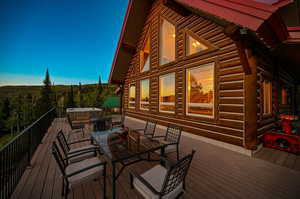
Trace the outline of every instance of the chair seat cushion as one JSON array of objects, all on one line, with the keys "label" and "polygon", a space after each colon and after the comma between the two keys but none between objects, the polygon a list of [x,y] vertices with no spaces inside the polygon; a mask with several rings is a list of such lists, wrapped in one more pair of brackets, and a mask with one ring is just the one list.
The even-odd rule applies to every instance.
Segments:
[{"label": "chair seat cushion", "polygon": [[[76,155],[76,153],[74,154],[69,154],[67,155],[69,160],[69,163],[72,163],[84,160],[90,158],[94,157],[96,154],[95,152],[91,151],[92,152],[83,153],[79,155]],[[72,157],[70,159],[70,156],[74,156]]]},{"label": "chair seat cushion", "polygon": [[69,152],[68,151],[69,154],[74,153],[81,152],[79,151],[86,150],[93,150],[98,148],[94,145],[90,144],[86,145],[81,147],[71,148]]},{"label": "chair seat cushion", "polygon": [[[156,166],[141,175],[145,180],[151,184],[156,191],[160,192],[162,188],[167,172],[166,168],[165,168],[160,165],[156,165]],[[160,197],[151,192],[151,190],[146,187],[141,181],[136,178],[134,178],[133,184],[136,189],[147,199],[157,199]],[[166,195],[161,198],[166,199],[176,198],[183,190],[182,187],[182,183],[180,183],[175,189]]]},{"label": "chair seat cushion", "polygon": [[[175,144],[173,145],[169,145],[165,147],[165,152],[166,154],[169,153],[177,151],[176,150],[176,145]],[[162,151],[159,150],[155,151],[156,153],[160,154],[161,152]]]},{"label": "chair seat cushion", "polygon": [[[103,166],[101,165],[102,166],[98,166],[79,173],[70,177],[68,177],[69,185],[70,183],[70,188],[87,182],[92,180],[96,179],[102,175],[103,170]],[[66,175],[68,175],[79,170],[90,166],[93,165],[101,163],[101,161],[96,157],[94,158],[92,158],[84,160],[79,162],[73,163],[68,165],[66,169]]]}]

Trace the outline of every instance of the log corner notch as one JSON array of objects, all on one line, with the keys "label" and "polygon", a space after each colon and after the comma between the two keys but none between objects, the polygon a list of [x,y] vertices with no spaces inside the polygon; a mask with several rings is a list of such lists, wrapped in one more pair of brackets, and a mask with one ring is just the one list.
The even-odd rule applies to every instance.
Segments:
[{"label": "log corner notch", "polygon": [[251,150],[256,150],[258,142],[257,137],[257,130],[258,126],[257,121],[257,94],[256,90],[257,82],[257,65],[255,56],[253,56],[251,45],[251,38],[244,29],[234,24],[230,24],[224,29],[224,33],[228,36],[233,40],[234,40],[237,46],[243,69],[245,73],[244,82],[244,115],[245,119],[244,126],[244,148]]},{"label": "log corner notch", "polygon": [[241,60],[243,68],[244,71],[246,75],[248,75],[252,73],[251,69],[249,65],[248,59],[246,53],[246,46],[247,34],[242,34],[240,33],[244,30],[240,28],[240,27],[236,25],[231,23],[232,24],[227,25],[224,30],[225,35],[229,36],[235,42],[238,49],[239,56]]},{"label": "log corner notch", "polygon": [[189,16],[191,12],[182,6],[178,4],[175,0],[163,0],[163,5],[169,8],[175,12],[179,14],[184,17],[188,16],[188,14]]}]

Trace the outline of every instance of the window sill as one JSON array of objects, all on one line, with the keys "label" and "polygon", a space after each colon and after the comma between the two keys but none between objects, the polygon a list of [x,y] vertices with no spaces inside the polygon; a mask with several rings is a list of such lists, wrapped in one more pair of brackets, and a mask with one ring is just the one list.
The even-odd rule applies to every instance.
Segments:
[{"label": "window sill", "polygon": [[193,58],[208,54],[216,51],[219,50],[219,49],[215,47],[216,48],[212,48],[202,51],[192,54],[188,55],[184,55],[184,58],[183,56],[182,61]]}]

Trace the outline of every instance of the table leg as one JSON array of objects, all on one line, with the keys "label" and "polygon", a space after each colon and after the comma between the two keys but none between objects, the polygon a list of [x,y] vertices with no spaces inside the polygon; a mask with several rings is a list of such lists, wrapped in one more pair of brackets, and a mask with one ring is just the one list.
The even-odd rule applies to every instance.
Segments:
[{"label": "table leg", "polygon": [[[161,150],[161,157],[165,157],[165,147],[162,147]],[[160,163],[160,164],[164,166],[164,160],[163,162],[161,158]]]},{"label": "table leg", "polygon": [[115,163],[112,163],[112,195],[113,199],[117,198],[116,197],[116,167]]}]

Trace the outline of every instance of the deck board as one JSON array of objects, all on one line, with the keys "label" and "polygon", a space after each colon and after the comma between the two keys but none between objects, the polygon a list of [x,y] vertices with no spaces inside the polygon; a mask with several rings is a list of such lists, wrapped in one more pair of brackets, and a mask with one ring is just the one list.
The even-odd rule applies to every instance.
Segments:
[{"label": "deck board", "polygon": [[[193,149],[197,150],[186,180],[186,192],[180,197],[185,199],[194,198],[211,198],[216,199],[229,198],[245,198],[249,199],[260,198],[279,198],[296,199],[300,194],[300,168],[300,161],[299,157],[292,154],[279,153],[271,149],[264,149],[253,158],[218,147],[182,135],[180,149],[181,155],[188,153]],[[54,121],[42,143],[38,148],[32,160],[33,167],[26,170],[14,192],[11,198],[33,199],[38,198],[54,199],[62,198],[61,193],[61,185],[62,181],[60,172],[51,154],[50,148],[51,144],[55,139],[57,132],[61,129],[65,132],[71,131],[64,118],[59,118]],[[125,169],[117,181],[117,195],[119,199],[139,199],[143,197],[136,190],[130,189],[128,173],[129,169],[133,169],[140,174],[158,163],[154,162],[139,162]],[[73,199],[94,198],[98,199],[102,198],[102,179],[74,188],[67,197]],[[107,197],[111,199],[111,167],[109,166],[107,171]],[[135,121],[126,120],[126,126],[143,126]],[[70,139],[77,139],[82,138],[81,133],[76,133]],[[169,159],[175,159],[175,154],[170,154]],[[158,129],[157,134],[163,133],[163,130]],[[88,125],[85,130],[87,132],[91,130]]]}]

